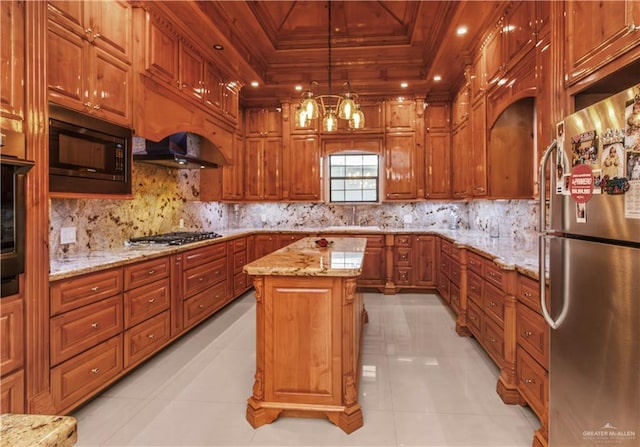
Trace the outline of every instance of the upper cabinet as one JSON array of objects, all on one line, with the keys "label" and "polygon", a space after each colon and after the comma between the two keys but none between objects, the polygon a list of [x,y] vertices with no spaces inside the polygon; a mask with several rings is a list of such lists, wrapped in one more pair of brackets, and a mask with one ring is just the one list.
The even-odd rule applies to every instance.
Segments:
[{"label": "upper cabinet", "polygon": [[270,108],[249,108],[245,109],[245,136],[250,137],[282,136],[282,115],[280,107],[272,107]]},{"label": "upper cabinet", "polygon": [[3,36],[0,42],[0,88],[0,115],[2,119],[2,128],[10,128],[15,131],[22,132],[23,128],[25,95],[24,88],[25,65],[24,48],[24,2],[10,1],[1,1],[0,6],[0,18]]},{"label": "upper cabinet", "polygon": [[132,54],[132,11],[129,3],[121,1],[101,2],[51,1],[48,5],[48,88],[50,101],[107,120],[132,127],[132,100],[131,90],[132,70],[131,66]]},{"label": "upper cabinet", "polygon": [[640,2],[633,0],[597,2],[589,1],[566,0],[564,4],[565,8],[565,79],[568,86],[590,75],[595,71],[623,55],[638,51],[640,44]]},{"label": "upper cabinet", "polygon": [[416,111],[415,101],[407,99],[398,99],[394,100],[387,100],[385,103],[385,127],[387,131],[412,131],[415,129]]}]

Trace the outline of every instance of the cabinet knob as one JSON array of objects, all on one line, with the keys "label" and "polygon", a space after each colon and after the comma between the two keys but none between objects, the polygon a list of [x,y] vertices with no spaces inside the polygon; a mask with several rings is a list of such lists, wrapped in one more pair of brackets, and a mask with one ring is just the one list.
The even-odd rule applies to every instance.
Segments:
[{"label": "cabinet knob", "polygon": [[100,110],[101,108],[102,107],[98,104],[97,104],[93,106],[93,109],[96,110]]},{"label": "cabinet knob", "polygon": [[99,287],[97,286],[95,286],[91,288],[92,293],[93,292],[97,292],[99,289]]},{"label": "cabinet knob", "polygon": [[491,343],[495,343],[498,341],[494,338],[490,338],[489,340]]},{"label": "cabinet knob", "polygon": [[99,327],[99,323],[95,322],[91,324],[91,327],[94,328],[94,329]]},{"label": "cabinet knob", "polygon": [[534,384],[536,383],[535,379],[532,379],[524,378],[522,379],[525,384]]},{"label": "cabinet knob", "polygon": [[146,336],[150,339],[154,339],[155,337],[156,336],[152,333],[151,333]]},{"label": "cabinet knob", "polygon": [[497,304],[493,301],[492,301],[489,303],[490,307],[496,307]]},{"label": "cabinet knob", "polygon": [[633,32],[640,31],[640,25],[636,25],[632,23],[628,26],[629,32]]},{"label": "cabinet knob", "polygon": [[530,331],[524,331],[523,333],[523,337],[528,338],[532,336],[534,334]]},{"label": "cabinet knob", "polygon": [[198,307],[201,309],[204,308],[204,304],[200,304]]},{"label": "cabinet knob", "polygon": [[201,282],[205,280],[205,278],[203,277],[199,277],[198,281],[199,280]]},{"label": "cabinet knob", "polygon": [[148,300],[148,304],[149,303],[151,304],[155,302],[155,298],[152,298]]},{"label": "cabinet knob", "polygon": [[100,371],[100,369],[96,367],[96,368],[91,369],[91,373],[94,374],[94,375],[99,373]]},{"label": "cabinet knob", "polygon": [[528,298],[532,297],[532,294],[530,292],[526,292],[526,290],[523,294],[524,296]]},{"label": "cabinet knob", "polygon": [[156,273],[155,270],[150,270],[148,273],[148,275],[154,275]]}]

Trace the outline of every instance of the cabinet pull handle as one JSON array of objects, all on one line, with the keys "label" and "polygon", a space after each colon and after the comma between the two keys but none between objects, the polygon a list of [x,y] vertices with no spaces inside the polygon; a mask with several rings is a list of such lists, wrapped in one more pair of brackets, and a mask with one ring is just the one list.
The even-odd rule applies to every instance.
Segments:
[{"label": "cabinet pull handle", "polygon": [[96,367],[92,369],[91,368],[91,373],[94,374],[94,375],[99,373],[100,369]]},{"label": "cabinet pull handle", "polygon": [[198,307],[201,309],[204,308],[204,304],[200,304]]},{"label": "cabinet pull handle", "polygon": [[85,29],[85,34],[86,34],[90,35],[93,31],[90,27]]},{"label": "cabinet pull handle", "polygon": [[151,304],[155,302],[155,298],[152,298],[148,300],[148,304],[149,303]]},{"label": "cabinet pull handle", "polygon": [[526,384],[534,384],[536,383],[535,379],[533,379],[523,378],[523,382]]},{"label": "cabinet pull handle", "polygon": [[489,340],[491,343],[495,343],[498,341],[494,338],[490,338]]},{"label": "cabinet pull handle", "polygon": [[201,276],[198,280],[201,282],[205,280],[205,278]]},{"label": "cabinet pull handle", "polygon": [[155,337],[156,336],[152,333],[151,333],[146,336],[150,339],[154,339]]},{"label": "cabinet pull handle", "polygon": [[91,288],[92,293],[93,292],[97,292],[99,289],[99,287],[97,286],[95,286]]},{"label": "cabinet pull handle", "polygon": [[524,296],[528,298],[532,297],[532,294],[530,292],[526,292],[526,290],[523,294]]},{"label": "cabinet pull handle", "polygon": [[523,333],[523,337],[527,338],[532,336],[534,334],[530,331],[524,331]]},{"label": "cabinet pull handle", "polygon": [[148,273],[148,275],[154,275],[156,273],[155,270],[150,270]]},{"label": "cabinet pull handle", "polygon": [[100,110],[101,106],[102,105],[97,104],[93,106],[93,109],[96,110]]},{"label": "cabinet pull handle", "polygon": [[492,301],[489,303],[490,307],[495,307],[497,304],[493,301]]},{"label": "cabinet pull handle", "polygon": [[94,329],[99,327],[99,323],[97,322],[95,322],[91,324],[91,327],[94,328]]}]

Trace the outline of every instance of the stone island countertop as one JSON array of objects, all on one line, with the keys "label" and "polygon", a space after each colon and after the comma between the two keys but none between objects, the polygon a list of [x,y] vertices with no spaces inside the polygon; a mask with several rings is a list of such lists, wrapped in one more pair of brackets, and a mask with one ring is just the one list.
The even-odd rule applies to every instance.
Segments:
[{"label": "stone island countertop", "polygon": [[22,414],[4,414],[0,416],[0,447],[71,447],[77,442],[77,420],[73,417],[65,416]]},{"label": "stone island countertop", "polygon": [[[367,238],[351,237],[326,237],[328,238],[306,237],[244,266],[244,272],[253,275],[309,276],[336,276],[340,277],[357,276],[362,272],[362,265]],[[327,246],[322,246],[323,242]]]}]

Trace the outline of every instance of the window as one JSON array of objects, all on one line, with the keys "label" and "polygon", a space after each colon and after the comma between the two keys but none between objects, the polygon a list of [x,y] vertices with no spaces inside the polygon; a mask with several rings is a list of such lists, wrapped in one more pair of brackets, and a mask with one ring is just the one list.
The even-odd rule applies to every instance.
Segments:
[{"label": "window", "polygon": [[379,159],[378,155],[363,154],[335,154],[329,156],[329,178],[330,202],[378,202],[379,171]]}]

